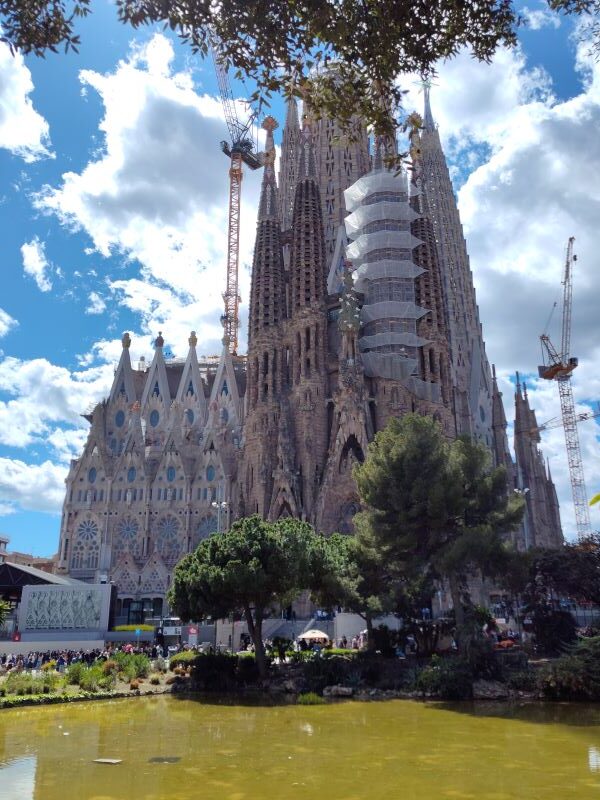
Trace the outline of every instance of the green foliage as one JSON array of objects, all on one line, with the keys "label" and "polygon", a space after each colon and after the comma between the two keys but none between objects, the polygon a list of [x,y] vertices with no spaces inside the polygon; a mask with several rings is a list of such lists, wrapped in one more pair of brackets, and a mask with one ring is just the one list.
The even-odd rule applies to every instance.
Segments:
[{"label": "green foliage", "polygon": [[210,537],[202,541],[194,553],[188,555],[177,565],[169,595],[169,604],[184,621],[207,617],[222,618],[239,612],[243,614],[253,641],[259,669],[264,676],[267,667],[262,636],[262,623],[272,607],[288,604],[303,590],[312,588],[318,579],[318,570],[313,569],[319,560],[317,555],[323,552],[323,541],[308,524],[292,519],[283,519],[273,524],[255,516],[236,521],[228,532],[218,537]]},{"label": "green foliage", "polygon": [[92,692],[96,692],[100,687],[100,682],[108,677],[103,674],[102,668],[98,665],[94,665],[85,669],[80,676],[79,685],[82,690]]},{"label": "green foliage", "polygon": [[75,662],[70,664],[66,671],[67,684],[78,685],[80,684],[80,680],[83,673],[87,668],[86,664],[82,662]]},{"label": "green foliage", "polygon": [[41,669],[42,672],[50,672],[56,670],[56,664],[57,664],[56,660],[52,660],[42,664]]},{"label": "green foliage", "polygon": [[490,469],[488,449],[463,437],[450,442],[444,437],[441,427],[432,418],[410,413],[401,419],[392,419],[385,429],[377,433],[369,447],[367,460],[354,471],[360,496],[366,510],[358,518],[358,524],[368,529],[374,548],[390,570],[408,585],[437,577],[447,578],[452,592],[457,625],[465,623],[465,609],[470,606],[467,590],[467,576],[474,571],[493,578],[508,569],[509,560],[504,541],[505,535],[519,524],[523,511],[522,499],[507,496],[505,472],[502,468]]},{"label": "green foliage", "polygon": [[169,662],[169,667],[172,671],[176,666],[192,666],[196,661],[199,655],[198,651],[192,650],[184,651],[177,653],[170,657]]},{"label": "green foliage", "polygon": [[23,672],[11,671],[6,680],[3,687],[7,695],[34,695],[55,692],[64,683],[62,678],[57,672],[51,672],[36,678],[29,673]]},{"label": "green foliage", "polygon": [[112,659],[117,663],[119,672],[123,674],[127,680],[131,680],[135,678],[144,678],[149,674],[150,668],[150,660],[145,654],[138,654],[121,652],[113,653]]},{"label": "green foliage", "polygon": [[463,700],[472,698],[473,688],[473,673],[469,664],[466,660],[457,657],[441,658],[434,656],[429,665],[422,670],[418,675],[416,683],[418,689],[426,694],[448,700]]},{"label": "green foliage", "polygon": [[226,691],[236,687],[236,674],[238,663],[237,656],[221,653],[207,654],[200,654],[194,664],[192,675],[193,686],[199,690],[218,691]]},{"label": "green foliage", "polygon": [[536,644],[539,650],[548,655],[555,655],[563,652],[568,645],[576,640],[576,623],[571,613],[563,610],[558,610],[546,605],[538,605],[533,612],[533,626]]},{"label": "green foliage", "polygon": [[548,698],[563,700],[600,700],[600,637],[580,640],[568,653],[548,665],[540,676],[540,685],[543,692]]},{"label": "green foliage", "polygon": [[323,705],[327,702],[323,697],[314,692],[306,692],[300,694],[297,699],[297,705],[310,706]]},{"label": "green foliage", "polygon": [[507,685],[512,689],[516,691],[529,692],[536,692],[539,687],[539,677],[537,672],[531,668],[518,671],[512,672],[507,675],[506,680]]},{"label": "green foliage", "polygon": [[[257,96],[266,101],[274,92],[305,93],[306,102],[338,118],[351,129],[352,114],[358,113],[384,133],[389,127],[389,120],[403,96],[395,81],[400,73],[430,74],[437,62],[466,48],[478,59],[488,61],[499,46],[516,44],[517,14],[509,0],[456,3],[445,0],[414,0],[410,3],[399,3],[395,0],[319,0],[266,3],[255,0],[226,0],[217,4],[184,0],[117,0],[116,6],[120,20],[135,27],[163,23],[191,45],[193,51],[207,55],[210,37],[218,41],[223,60],[235,67],[237,77],[244,75],[257,83]],[[61,47],[77,49],[80,40],[76,30],[78,19],[90,13],[92,0],[4,0],[0,5],[0,19],[4,41],[25,53],[43,54]]]}]

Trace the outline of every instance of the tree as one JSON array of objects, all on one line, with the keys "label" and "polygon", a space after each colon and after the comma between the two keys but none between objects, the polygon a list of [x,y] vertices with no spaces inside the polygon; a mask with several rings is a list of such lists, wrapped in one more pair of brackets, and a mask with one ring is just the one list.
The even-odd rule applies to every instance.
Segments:
[{"label": "tree", "polygon": [[592,43],[592,46],[597,56],[600,55],[600,0],[549,0],[548,4],[551,9],[560,13],[578,17],[582,22],[579,30],[579,34],[581,38]]},{"label": "tree", "polygon": [[302,591],[312,587],[311,565],[315,560],[311,553],[322,550],[320,538],[308,524],[289,519],[271,523],[255,516],[236,521],[227,533],[212,536],[202,542],[194,553],[188,554],[176,567],[168,602],[183,621],[198,620],[208,616],[220,618],[239,612],[243,614],[255,648],[256,662],[261,675],[265,677],[267,666],[262,634],[263,621],[272,609],[279,605],[287,605]]},{"label": "tree", "polygon": [[[416,0],[401,2],[394,0],[289,0],[280,3],[269,0],[223,0],[219,3],[194,0],[116,0],[119,19],[135,27],[162,22],[200,53],[206,56],[210,36],[219,42],[223,59],[257,84],[257,96],[267,100],[272,93],[282,91],[298,95],[304,92],[311,105],[349,124],[354,113],[385,131],[403,94],[396,82],[400,72],[430,73],[437,60],[454,55],[461,47],[468,47],[477,59],[489,61],[499,46],[516,44],[517,15],[510,0]],[[62,46],[77,49],[80,40],[76,30],[77,19],[91,12],[91,0],[0,0],[0,22],[3,39],[16,49],[41,55]]]},{"label": "tree", "polygon": [[471,606],[468,594],[468,579],[475,571],[494,578],[506,569],[508,550],[504,537],[519,524],[523,511],[522,499],[507,494],[504,468],[490,469],[490,456],[484,446],[464,438],[450,442],[445,439],[440,426],[432,418],[410,413],[401,419],[392,419],[370,444],[366,461],[354,469],[360,498],[367,509],[364,513],[365,523],[372,531],[373,539],[387,561],[398,573],[410,577],[422,573],[449,580],[458,629],[466,624],[465,609]]}]

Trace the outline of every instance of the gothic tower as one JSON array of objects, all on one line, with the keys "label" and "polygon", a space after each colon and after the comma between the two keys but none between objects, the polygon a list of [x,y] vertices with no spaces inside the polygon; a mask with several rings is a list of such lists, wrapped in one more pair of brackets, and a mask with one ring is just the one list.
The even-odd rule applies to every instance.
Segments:
[{"label": "gothic tower", "polygon": [[492,447],[491,426],[492,422],[491,375],[483,340],[472,274],[456,200],[437,128],[432,117],[428,86],[425,86],[424,128],[421,137],[421,149],[423,190],[437,245],[442,268],[442,274],[455,396],[454,404],[457,432],[470,434]]},{"label": "gothic tower", "polygon": [[286,362],[289,366],[291,387],[290,400],[295,440],[296,466],[299,473],[301,516],[313,521],[317,492],[321,482],[326,459],[327,437],[327,402],[328,391],[327,352],[326,256],[323,227],[320,192],[316,173],[313,130],[307,120],[302,133],[293,211],[289,277],[290,310],[287,331]]},{"label": "gothic tower", "polygon": [[547,472],[543,457],[538,447],[540,437],[535,413],[530,406],[526,385],[522,386],[517,373],[515,399],[515,431],[514,440],[516,460],[516,472],[517,490],[523,494],[526,503],[524,523],[524,545],[526,549],[533,547],[558,547],[563,544],[563,540],[557,496],[549,471]]},{"label": "gothic tower", "polygon": [[249,315],[246,411],[243,464],[241,472],[241,495],[246,513],[257,513],[267,517],[270,511],[273,488],[273,472],[276,465],[274,443],[278,438],[280,399],[282,391],[288,386],[289,354],[282,344],[286,312],[283,257],[277,188],[274,168],[275,156],[273,132],[278,125],[272,117],[267,117],[262,125],[267,130],[266,157],[261,190],[253,264]]}]

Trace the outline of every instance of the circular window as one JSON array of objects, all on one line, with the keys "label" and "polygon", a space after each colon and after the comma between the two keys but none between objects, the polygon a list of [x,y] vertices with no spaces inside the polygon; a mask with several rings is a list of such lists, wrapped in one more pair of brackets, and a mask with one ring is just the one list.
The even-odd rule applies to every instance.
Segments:
[{"label": "circular window", "polygon": [[189,424],[192,425],[194,421],[195,416],[194,415],[194,411],[191,409],[187,409],[186,413],[186,417]]},{"label": "circular window", "polygon": [[92,520],[87,519],[80,523],[77,530],[77,539],[81,541],[88,541],[95,540],[98,534],[98,525]]},{"label": "circular window", "polygon": [[136,468],[132,466],[128,469],[127,476],[127,480],[130,484],[131,483],[135,480],[136,476]]},{"label": "circular window", "polygon": [[153,410],[150,414],[149,419],[150,424],[152,427],[156,427],[158,425],[160,417],[159,413],[157,410]]},{"label": "circular window", "polygon": [[89,482],[93,484],[96,480],[97,476],[97,472],[96,468],[93,467],[89,469],[88,474],[88,478]]},{"label": "circular window", "polygon": [[122,427],[125,421],[125,414],[123,410],[118,410],[115,416],[115,424],[118,428]]},{"label": "circular window", "polygon": [[166,474],[167,480],[171,482],[175,480],[176,474],[176,470],[173,466],[169,466],[167,469]]},{"label": "circular window", "polygon": [[212,482],[215,478],[215,470],[214,466],[210,465],[207,468],[206,473],[206,477],[207,481]]}]

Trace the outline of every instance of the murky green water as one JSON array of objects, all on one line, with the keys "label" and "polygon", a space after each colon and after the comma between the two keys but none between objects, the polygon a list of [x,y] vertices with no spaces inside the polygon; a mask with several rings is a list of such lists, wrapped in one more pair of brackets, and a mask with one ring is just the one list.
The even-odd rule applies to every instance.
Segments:
[{"label": "murky green water", "polygon": [[[242,800],[286,799],[383,800],[388,798],[478,800],[558,800],[600,798],[600,707],[565,705],[537,705],[513,709],[502,706],[444,705],[394,701],[379,703],[345,703],[315,707],[257,707],[211,704],[162,697],[15,710],[0,712],[0,800]],[[122,758],[122,764],[110,765],[93,763],[96,758]]]}]

